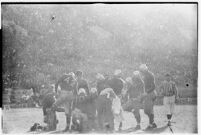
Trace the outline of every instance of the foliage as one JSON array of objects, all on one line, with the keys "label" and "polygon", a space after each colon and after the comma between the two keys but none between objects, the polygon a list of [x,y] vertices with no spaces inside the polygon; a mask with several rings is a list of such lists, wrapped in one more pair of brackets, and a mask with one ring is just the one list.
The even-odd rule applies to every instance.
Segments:
[{"label": "foliage", "polygon": [[2,19],[3,41],[3,81],[4,87],[18,87],[39,89],[42,84],[47,84],[54,83],[63,73],[73,71],[80,69],[84,71],[85,75],[89,82],[93,82],[95,73],[100,72],[110,74],[117,68],[123,69],[124,77],[131,76],[131,73],[138,68],[141,63],[147,63],[151,70],[155,74],[157,86],[163,80],[163,76],[166,72],[170,72],[179,86],[185,87],[186,83],[190,83],[193,87],[197,87],[197,30],[196,7],[192,5],[192,14],[188,15],[175,9],[176,7],[169,10],[169,7],[156,6],[143,11],[138,5],[134,5],[134,10],[127,9],[112,5],[104,5],[100,6],[92,5],[2,5]]}]

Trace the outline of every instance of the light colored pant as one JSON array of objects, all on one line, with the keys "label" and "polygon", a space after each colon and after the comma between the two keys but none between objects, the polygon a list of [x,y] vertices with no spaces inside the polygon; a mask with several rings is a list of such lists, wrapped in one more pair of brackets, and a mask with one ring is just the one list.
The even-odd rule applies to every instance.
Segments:
[{"label": "light colored pant", "polygon": [[175,95],[168,97],[166,96],[164,97],[163,102],[164,106],[166,110],[167,114],[173,114],[175,109]]},{"label": "light colored pant", "polygon": [[114,123],[118,124],[116,125],[114,125],[115,131],[117,131],[119,127],[117,126],[119,126],[122,121],[123,123],[124,118],[123,117],[123,110],[121,105],[121,101],[119,97],[117,96],[113,99],[112,104],[112,109],[114,116]]}]

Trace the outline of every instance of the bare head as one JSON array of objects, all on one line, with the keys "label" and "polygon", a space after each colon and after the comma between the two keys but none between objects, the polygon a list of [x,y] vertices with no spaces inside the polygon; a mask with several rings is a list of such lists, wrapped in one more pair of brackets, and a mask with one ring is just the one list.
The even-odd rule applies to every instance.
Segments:
[{"label": "bare head", "polygon": [[140,73],[141,72],[145,72],[148,71],[148,68],[146,64],[141,64],[139,68]]}]

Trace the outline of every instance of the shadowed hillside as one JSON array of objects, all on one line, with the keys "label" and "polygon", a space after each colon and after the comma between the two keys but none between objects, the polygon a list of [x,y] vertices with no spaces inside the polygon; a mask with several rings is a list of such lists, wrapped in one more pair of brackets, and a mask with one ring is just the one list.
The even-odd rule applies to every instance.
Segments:
[{"label": "shadowed hillside", "polygon": [[170,71],[179,87],[183,88],[187,85],[196,92],[197,82],[197,9],[196,5],[186,4],[184,7],[179,4],[171,5],[150,5],[152,4],[142,5],[138,4],[129,6],[125,5],[21,5],[17,5],[2,5],[3,51],[3,81],[4,87],[17,87],[28,88],[32,87],[38,89],[43,84],[53,83],[65,72],[75,71],[79,69],[83,70],[87,79],[91,82],[94,82],[95,73],[99,72],[103,73],[112,74],[115,69],[119,68],[123,70],[124,78],[131,75],[131,73],[138,68],[141,63],[146,63],[156,76],[156,82],[158,86],[163,79],[163,74]]}]

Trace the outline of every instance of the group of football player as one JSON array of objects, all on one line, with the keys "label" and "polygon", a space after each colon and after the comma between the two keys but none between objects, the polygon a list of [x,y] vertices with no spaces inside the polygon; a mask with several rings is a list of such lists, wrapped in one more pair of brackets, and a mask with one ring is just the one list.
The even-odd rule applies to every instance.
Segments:
[{"label": "group of football player", "polygon": [[[144,110],[144,112],[148,117],[149,123],[146,129],[147,131],[158,127],[154,120],[154,103],[157,97],[163,97],[163,103],[167,111],[167,118],[168,122],[167,125],[171,125],[171,119],[174,112],[175,101],[178,97],[178,93],[176,85],[172,78],[171,74],[165,74],[165,79],[158,88],[160,89],[156,91],[155,79],[154,75],[148,68],[146,64],[139,65],[139,70],[133,72],[132,76],[128,77],[124,80],[120,69],[115,70],[114,75],[105,75],[98,73],[96,75],[96,82],[94,86],[89,87],[88,81],[83,77],[83,72],[81,71],[72,72],[62,75],[54,85],[52,85],[51,92],[49,89],[47,93],[43,93],[42,100],[43,111],[44,117],[44,122],[55,125],[59,122],[56,117],[56,113],[53,113],[52,117],[49,116],[50,112],[62,111],[65,112],[66,120],[66,128],[62,131],[71,131],[75,130],[81,133],[86,132],[112,132],[121,131],[124,121],[125,121],[123,113],[125,111],[133,113],[137,124],[132,128],[135,130],[141,130],[141,119],[140,110]],[[50,126],[49,130],[56,130],[56,126]]]}]

